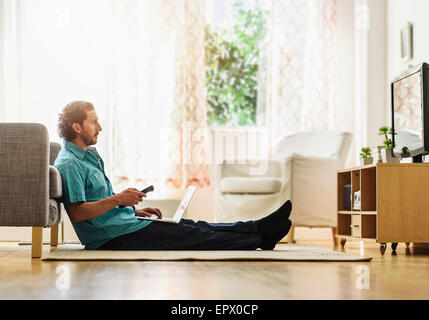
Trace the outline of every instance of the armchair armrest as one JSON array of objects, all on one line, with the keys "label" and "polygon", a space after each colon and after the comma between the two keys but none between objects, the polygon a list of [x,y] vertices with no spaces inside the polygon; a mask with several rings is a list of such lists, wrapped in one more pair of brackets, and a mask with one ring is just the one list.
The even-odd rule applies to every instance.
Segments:
[{"label": "armchair armrest", "polygon": [[61,176],[59,172],[55,167],[51,166],[49,166],[49,194],[50,198],[60,199],[62,196],[62,181]]},{"label": "armchair armrest", "polygon": [[46,226],[49,218],[49,141],[47,128],[41,124],[27,123],[0,123],[0,225],[5,226]]},{"label": "armchair armrest", "polygon": [[289,157],[283,160],[268,159],[258,160],[248,160],[244,163],[229,163],[225,161],[215,166],[216,170],[215,187],[215,222],[222,222],[241,221],[258,219],[276,210],[287,200],[291,199],[291,162]]},{"label": "armchair armrest", "polygon": [[294,224],[304,226],[308,225],[313,226],[321,226],[331,227],[336,226],[336,195],[337,197],[336,188],[337,188],[336,181],[337,178],[336,171],[342,168],[343,164],[341,160],[337,158],[323,158],[304,156],[295,153],[292,157],[292,170],[293,174],[292,181],[292,197],[294,205],[293,214],[293,218]]},{"label": "armchair armrest", "polygon": [[[222,182],[229,178],[235,178],[237,183],[240,179],[253,178],[257,181],[264,178],[277,178],[280,182],[280,190],[282,190],[290,184],[291,176],[290,172],[291,164],[290,158],[284,159],[250,159],[243,163],[229,163],[226,159],[219,164],[216,164],[215,173],[215,191],[220,195],[222,187]],[[275,181],[271,181],[270,183],[275,183]],[[276,190],[279,187],[275,187]]]}]

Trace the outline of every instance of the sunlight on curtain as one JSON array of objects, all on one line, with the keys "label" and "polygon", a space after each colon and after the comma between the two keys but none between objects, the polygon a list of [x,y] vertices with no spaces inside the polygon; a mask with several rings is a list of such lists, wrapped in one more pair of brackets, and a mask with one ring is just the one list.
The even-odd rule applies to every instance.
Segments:
[{"label": "sunlight on curtain", "polygon": [[271,142],[273,146],[281,136],[301,131],[328,129],[334,129],[338,127],[336,95],[336,0],[272,0],[269,66],[269,79],[267,93],[267,122],[271,135]]},{"label": "sunlight on curtain", "polygon": [[131,186],[140,187],[153,184],[161,187],[166,192],[156,193],[161,198],[175,197],[174,191],[185,187],[191,184],[203,187],[210,184],[207,162],[207,130],[206,117],[203,0],[173,0],[151,1],[115,1],[114,40],[116,45],[113,52],[113,94],[111,104],[113,123],[111,138],[114,143],[112,151],[112,171],[115,184],[120,188]]},{"label": "sunlight on curtain", "polygon": [[86,100],[94,103],[103,129],[96,146],[105,161],[105,168],[117,193],[128,187],[141,187],[155,183],[157,187],[154,197],[164,198],[170,195],[161,192],[167,184],[180,193],[183,188],[191,184],[203,187],[210,184],[207,163],[207,141],[204,44],[204,9],[203,0],[72,0],[4,0],[7,4],[12,18],[8,22],[6,59],[4,63],[8,65],[4,78],[11,81],[9,87],[13,88],[6,97],[4,106],[7,111],[1,114],[4,121],[40,122],[48,127],[51,140],[62,142],[57,134],[57,115],[65,105],[74,100]]}]

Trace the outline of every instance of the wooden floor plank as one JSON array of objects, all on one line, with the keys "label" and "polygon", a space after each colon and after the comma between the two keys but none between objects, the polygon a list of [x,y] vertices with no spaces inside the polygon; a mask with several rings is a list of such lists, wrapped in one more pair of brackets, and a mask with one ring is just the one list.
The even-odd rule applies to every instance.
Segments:
[{"label": "wooden floor plank", "polygon": [[[397,255],[393,255],[389,246],[382,256],[378,244],[366,244],[361,248],[358,242],[348,242],[344,251],[349,254],[371,256],[375,258],[370,262],[272,262],[184,261],[128,261],[96,262],[41,261],[37,259],[31,259],[31,248],[11,242],[0,243],[0,299],[243,299],[420,299],[427,299],[429,295],[429,272],[429,250],[412,248],[407,250],[404,244],[398,244]],[[360,289],[357,283],[366,267],[369,272],[369,289]],[[331,242],[302,241],[300,243],[333,250]],[[43,251],[55,250],[55,247],[44,246]],[[68,290],[60,280],[67,280],[68,275]]]}]

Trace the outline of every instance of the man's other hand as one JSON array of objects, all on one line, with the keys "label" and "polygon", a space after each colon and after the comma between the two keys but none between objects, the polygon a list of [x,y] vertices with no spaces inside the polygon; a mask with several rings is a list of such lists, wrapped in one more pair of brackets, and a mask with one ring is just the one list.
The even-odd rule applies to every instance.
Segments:
[{"label": "man's other hand", "polygon": [[143,201],[142,197],[146,197],[146,194],[141,192],[138,190],[134,188],[128,188],[120,193],[113,196],[118,200],[118,205],[127,206],[131,206],[136,205],[140,202]]},{"label": "man's other hand", "polygon": [[136,210],[135,213],[138,216],[149,217],[154,214],[160,219],[162,219],[162,215],[161,211],[157,208],[144,208],[142,209]]}]

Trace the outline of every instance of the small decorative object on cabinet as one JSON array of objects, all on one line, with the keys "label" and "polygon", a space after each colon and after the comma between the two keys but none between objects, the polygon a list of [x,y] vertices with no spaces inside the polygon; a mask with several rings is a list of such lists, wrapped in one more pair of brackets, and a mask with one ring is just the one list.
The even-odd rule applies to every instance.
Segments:
[{"label": "small decorative object on cabinet", "polygon": [[385,140],[383,141],[384,147],[381,151],[381,156],[383,164],[384,163],[398,163],[400,162],[400,158],[398,158],[393,155],[393,151],[392,151],[395,146],[392,141],[392,138],[389,138],[388,135],[392,135],[397,134],[391,129],[393,128],[389,128],[386,126],[382,126],[384,127],[379,128],[379,135],[384,135]]},{"label": "small decorative object on cabinet", "polygon": [[361,199],[360,190],[354,193],[353,204],[353,210],[360,210],[361,206]]},{"label": "small decorative object on cabinet", "polygon": [[361,161],[361,165],[365,165],[372,164],[373,160],[373,158],[371,152],[371,148],[367,147],[365,147],[361,149],[360,158]]},{"label": "small decorative object on cabinet", "polygon": [[401,157],[404,158],[411,157],[410,151],[409,151],[408,147],[404,146],[403,148],[402,146],[401,153]]},{"label": "small decorative object on cabinet", "polygon": [[367,158],[363,158],[359,159],[361,160],[361,165],[368,165],[373,163],[373,158],[371,157]]},{"label": "small decorative object on cabinet", "polygon": [[381,151],[381,156],[383,164],[384,163],[398,163],[400,162],[400,158],[398,157],[394,157],[392,154],[392,149],[383,148]]},{"label": "small decorative object on cabinet", "polygon": [[[429,206],[429,197],[421,193],[425,190],[429,190],[429,163],[378,163],[371,165],[337,171],[337,188],[338,192],[337,213],[338,233],[337,237],[341,239],[340,244],[344,247],[346,241],[352,239],[380,243],[380,251],[383,255],[388,243],[392,243],[392,250],[395,252],[398,243],[404,242],[408,248],[410,242],[429,243],[429,215],[423,214]],[[344,186],[351,184],[351,195],[360,190],[360,209],[355,211],[353,202],[351,206],[353,210],[347,210],[344,206]]]}]

